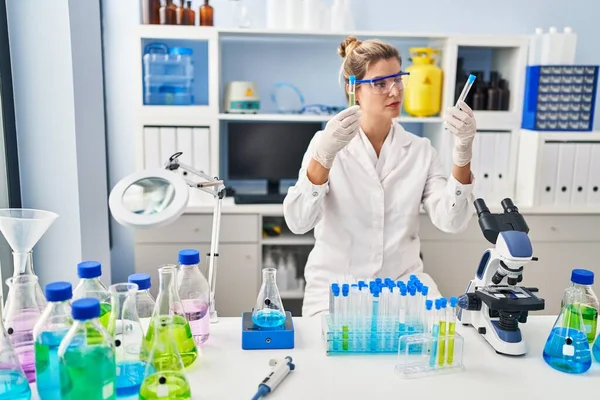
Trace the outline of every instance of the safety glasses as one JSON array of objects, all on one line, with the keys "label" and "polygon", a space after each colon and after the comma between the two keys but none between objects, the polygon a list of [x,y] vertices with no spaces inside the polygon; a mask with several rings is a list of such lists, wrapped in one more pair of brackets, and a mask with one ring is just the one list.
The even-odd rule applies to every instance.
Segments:
[{"label": "safety glasses", "polygon": [[368,84],[368,86],[373,93],[380,94],[389,94],[393,87],[395,87],[400,91],[404,90],[408,84],[408,80],[410,73],[406,72],[399,72],[399,73],[391,75],[370,79],[356,80],[356,84]]}]

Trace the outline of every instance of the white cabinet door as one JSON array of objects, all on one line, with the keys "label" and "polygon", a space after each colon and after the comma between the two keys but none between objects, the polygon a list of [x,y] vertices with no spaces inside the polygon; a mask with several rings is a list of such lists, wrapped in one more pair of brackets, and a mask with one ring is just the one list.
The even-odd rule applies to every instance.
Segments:
[{"label": "white cabinet door", "polygon": [[180,159],[183,163],[187,164],[194,168],[211,175],[210,166],[210,129],[206,127],[152,127],[148,126],[144,128],[143,146],[144,144],[144,168],[150,169],[163,167],[166,161],[176,152],[182,152]]}]

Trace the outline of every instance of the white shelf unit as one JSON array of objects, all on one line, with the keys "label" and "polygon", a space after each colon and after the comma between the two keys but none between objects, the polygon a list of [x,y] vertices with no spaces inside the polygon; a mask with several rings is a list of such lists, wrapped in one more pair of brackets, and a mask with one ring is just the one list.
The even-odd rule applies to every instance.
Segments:
[{"label": "white shelf unit", "polygon": [[[317,115],[295,114],[272,114],[264,113],[248,114],[226,113],[221,113],[219,116],[219,120],[224,121],[245,121],[268,122],[321,122],[326,123],[333,115]],[[442,123],[442,117],[426,117],[422,118],[402,116],[399,120],[400,123]]]}]

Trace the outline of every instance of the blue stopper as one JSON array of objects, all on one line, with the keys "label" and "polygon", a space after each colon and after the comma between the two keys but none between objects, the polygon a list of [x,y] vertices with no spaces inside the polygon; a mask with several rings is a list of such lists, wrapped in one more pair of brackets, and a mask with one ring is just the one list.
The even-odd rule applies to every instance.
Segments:
[{"label": "blue stopper", "polygon": [[359,288],[361,288],[366,286],[368,285],[364,282],[366,281],[361,280],[359,281],[358,282]]},{"label": "blue stopper", "polygon": [[72,303],[72,315],[75,320],[87,320],[100,317],[100,303],[98,299],[94,298],[83,298],[78,300],[77,300]]},{"label": "blue stopper", "polygon": [[457,297],[452,296],[451,298],[450,296],[450,305],[452,308],[456,307],[457,303]]},{"label": "blue stopper", "polygon": [[572,272],[571,277],[571,281],[574,283],[584,285],[592,285],[594,282],[594,273],[591,271],[583,269],[573,269]]},{"label": "blue stopper", "polygon": [[379,284],[382,282],[382,279],[380,278],[376,278],[375,281],[378,285]]},{"label": "blue stopper", "polygon": [[349,285],[347,284],[343,284],[342,287],[342,294],[344,297],[348,296],[349,290]]},{"label": "blue stopper", "polygon": [[411,281],[418,280],[417,276],[413,274],[412,273],[409,277],[409,282]]},{"label": "blue stopper", "polygon": [[416,294],[416,287],[414,286],[410,286],[408,289],[410,295],[413,296]]},{"label": "blue stopper", "polygon": [[418,281],[416,281],[415,284],[415,286],[418,292],[421,292],[423,286],[422,282]]},{"label": "blue stopper", "polygon": [[476,77],[475,75],[471,74],[470,74],[468,78],[467,84],[471,84],[475,81]]},{"label": "blue stopper", "polygon": [[332,284],[332,292],[334,296],[339,296],[340,290],[339,286],[333,286]]},{"label": "blue stopper", "polygon": [[332,290],[337,287],[339,290],[339,284],[337,283],[333,283],[332,282],[331,287]]},{"label": "blue stopper", "polygon": [[403,286],[399,287],[401,295],[404,296],[406,296],[407,292],[407,290],[406,286]]},{"label": "blue stopper", "polygon": [[431,310],[433,306],[433,301],[431,300],[426,300],[425,304],[426,306],[426,310]]},{"label": "blue stopper", "polygon": [[373,297],[374,297],[378,298],[380,293],[378,290],[375,290],[373,293]]},{"label": "blue stopper", "polygon": [[195,265],[200,263],[200,257],[199,252],[198,250],[190,249],[184,249],[178,252],[178,260],[179,264],[184,265]]},{"label": "blue stopper", "polygon": [[48,302],[59,302],[66,301],[72,298],[72,285],[67,282],[53,282],[45,286],[45,296]]},{"label": "blue stopper", "polygon": [[427,296],[428,294],[428,288],[429,290],[428,286],[422,286],[421,292],[423,296]]},{"label": "blue stopper", "polygon": [[133,274],[129,275],[128,280],[129,283],[137,284],[139,290],[146,290],[151,288],[151,278],[149,274],[141,273],[135,273],[137,274]]},{"label": "blue stopper", "polygon": [[356,76],[350,76],[349,79],[349,83],[352,85],[356,83]]},{"label": "blue stopper", "polygon": [[441,303],[440,299],[436,299],[435,302],[435,306],[436,310],[439,310],[441,307]]},{"label": "blue stopper", "polygon": [[440,302],[441,304],[441,308],[446,308],[447,306],[447,300],[446,298],[442,298]]},{"label": "blue stopper", "polygon": [[77,271],[79,278],[86,279],[96,278],[101,276],[101,264],[96,261],[82,261],[77,266]]}]

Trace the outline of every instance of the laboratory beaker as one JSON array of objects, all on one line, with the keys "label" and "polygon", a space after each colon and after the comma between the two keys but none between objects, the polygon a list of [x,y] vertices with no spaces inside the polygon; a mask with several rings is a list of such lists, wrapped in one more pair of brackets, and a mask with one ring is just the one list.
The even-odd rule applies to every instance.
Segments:
[{"label": "laboratory beaker", "polygon": [[575,374],[586,372],[590,368],[592,363],[590,347],[587,337],[583,317],[581,312],[582,304],[582,299],[581,292],[572,288],[568,288],[565,294],[564,305],[547,339],[543,352],[543,358],[550,366],[560,371]]},{"label": "laboratory beaker", "polygon": [[138,315],[144,334],[148,331],[148,327],[156,304],[156,302],[149,290],[151,287],[151,279],[150,275],[142,273],[136,273],[138,274],[133,274],[128,277],[128,282],[133,283],[138,285],[138,290],[136,296],[136,307]]},{"label": "laboratory beaker", "polygon": [[108,333],[98,319],[101,313],[100,301],[95,298],[83,298],[72,302],[72,316],[75,321],[60,345],[58,350],[59,364],[59,372],[61,379],[61,400],[116,400],[115,384],[116,374],[115,349],[112,337]]},{"label": "laboratory beaker", "polygon": [[72,285],[67,282],[55,282],[46,285],[45,292],[48,304],[34,328],[33,332],[35,352],[36,382],[38,394],[42,400],[53,400],[61,398],[61,393],[58,354],[58,347],[73,323],[70,301],[72,297]]},{"label": "laboratory beaker", "polygon": [[142,327],[137,315],[136,302],[136,296],[138,288],[137,284],[127,283],[113,284],[109,288],[111,295],[111,311],[108,326],[108,332],[114,339],[117,368],[116,385],[117,397],[127,397],[137,394],[144,377],[146,363],[142,360],[148,358],[140,355],[142,349],[143,335]]},{"label": "laboratory beaker", "polygon": [[179,265],[179,269],[177,277],[177,290],[183,306],[185,316],[190,326],[194,339],[198,345],[202,344],[207,341],[209,337],[210,323],[209,304],[210,292],[209,285],[199,268],[200,256],[198,250],[189,249],[179,251],[178,255]]},{"label": "laboratory beaker", "polygon": [[280,326],[285,322],[286,316],[278,289],[276,283],[276,269],[272,268],[264,268],[262,271],[263,279],[259,294],[258,293],[257,301],[252,313],[252,321],[258,326],[266,328],[271,328]]},{"label": "laboratory beaker", "polygon": [[99,279],[102,273],[100,263],[95,261],[85,261],[77,264],[77,273],[80,280],[73,292],[73,300],[84,298],[95,298],[99,300],[101,308],[100,318],[99,319],[103,326],[107,328],[110,317],[111,305],[111,297],[110,293],[104,284]]},{"label": "laboratory beaker", "polygon": [[185,367],[191,365],[197,357],[198,352],[189,324],[184,316],[182,303],[177,293],[175,285],[177,269],[175,265],[165,265],[158,268],[159,276],[159,292],[157,297],[156,304],[148,331],[145,336],[144,345],[144,349],[148,354],[153,346],[154,342],[161,340],[161,337],[154,334],[155,326],[162,316],[172,316],[172,324],[168,326],[170,332],[177,346],[178,351]]},{"label": "laboratory beaker", "polygon": [[10,291],[9,295],[11,299],[9,306],[6,310],[5,324],[8,335],[18,357],[29,382],[35,382],[35,357],[34,352],[33,329],[41,314],[39,306],[36,299],[36,288],[38,284],[38,278],[34,275],[21,275],[7,280]]},{"label": "laboratory beaker", "polygon": [[5,400],[29,400],[31,397],[31,392],[29,384],[20,362],[12,345],[6,330],[2,322],[2,318],[0,318],[0,399]]},{"label": "laboratory beaker", "polygon": [[139,399],[144,400],[168,399],[179,400],[191,400],[191,392],[189,384],[184,373],[184,362],[178,350],[179,346],[174,335],[174,331],[171,327],[178,323],[176,320],[179,316],[173,315],[158,315],[152,319],[151,329],[147,334],[153,338],[149,358],[144,376],[144,380],[141,386],[139,394]]}]

